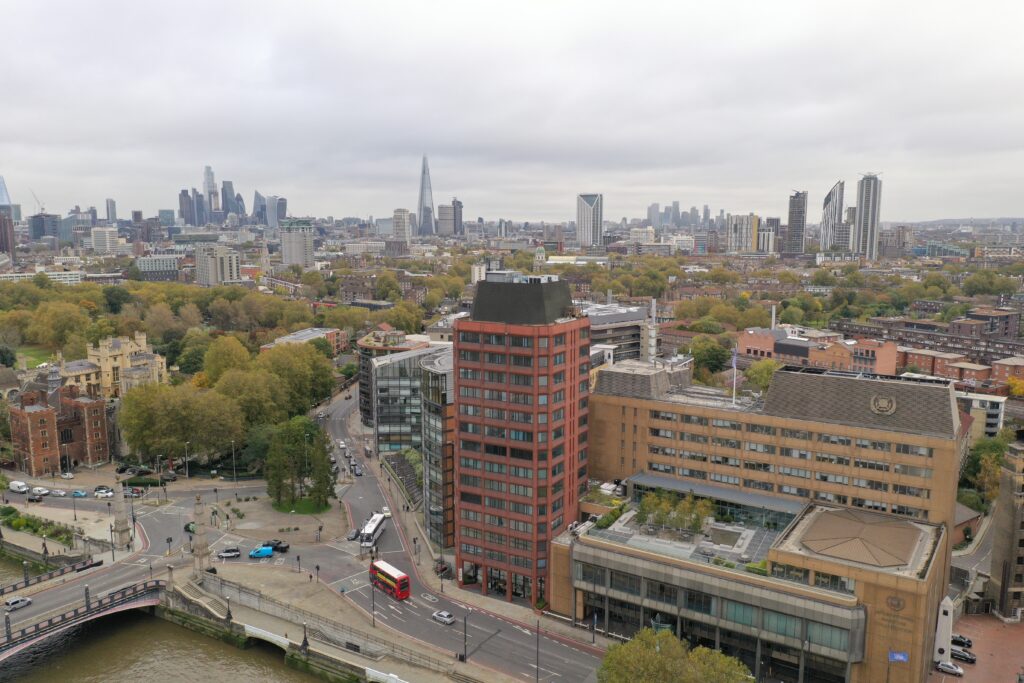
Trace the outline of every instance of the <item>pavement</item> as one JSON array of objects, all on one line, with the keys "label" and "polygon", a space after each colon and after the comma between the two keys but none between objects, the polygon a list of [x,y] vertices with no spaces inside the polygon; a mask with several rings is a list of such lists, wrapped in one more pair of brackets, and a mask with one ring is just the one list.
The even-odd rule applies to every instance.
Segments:
[{"label": "pavement", "polygon": [[[954,660],[965,672],[962,680],[989,683],[1013,683],[1017,680],[1017,674],[1024,671],[1024,652],[1021,648],[1021,644],[1024,640],[1024,623],[1007,624],[991,615],[966,615],[957,620],[954,631],[970,638],[974,641],[971,650],[977,657],[977,664],[970,664]],[[956,680],[934,671],[929,675],[929,681]]]}]

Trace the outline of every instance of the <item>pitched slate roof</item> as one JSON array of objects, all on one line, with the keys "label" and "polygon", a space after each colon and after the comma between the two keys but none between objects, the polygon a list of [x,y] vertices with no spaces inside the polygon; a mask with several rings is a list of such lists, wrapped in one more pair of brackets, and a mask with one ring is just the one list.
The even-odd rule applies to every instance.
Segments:
[{"label": "pitched slate roof", "polygon": [[881,429],[914,434],[954,438],[960,429],[959,414],[952,385],[849,375],[779,371],[775,374],[767,393],[763,413],[772,416],[840,424],[871,429]]}]

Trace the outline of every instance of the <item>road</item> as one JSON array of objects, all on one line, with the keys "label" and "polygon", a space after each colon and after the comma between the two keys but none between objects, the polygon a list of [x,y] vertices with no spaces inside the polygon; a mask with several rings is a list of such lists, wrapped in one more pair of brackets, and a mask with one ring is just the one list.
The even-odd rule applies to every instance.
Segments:
[{"label": "road", "polygon": [[[292,547],[290,552],[259,561],[265,564],[300,567],[309,571],[319,564],[319,578],[370,613],[375,603],[374,615],[379,624],[454,654],[463,652],[463,623],[467,626],[465,635],[466,649],[470,661],[529,680],[587,683],[595,681],[599,657],[542,633],[539,642],[539,676],[537,667],[538,641],[535,630],[459,602],[460,589],[452,586],[451,593],[436,594],[418,581],[411,543],[391,521],[377,545],[382,558],[410,575],[411,599],[397,602],[379,590],[373,595],[368,580],[369,559],[361,556],[358,542],[324,538],[322,543]],[[150,543],[147,551],[71,580],[67,584],[35,595],[31,606],[16,613],[17,622],[81,599],[85,584],[89,585],[91,595],[97,596],[161,573],[166,565],[167,538],[171,538],[170,549],[176,551],[189,542],[182,526],[191,518],[195,493],[210,495],[209,487],[192,491],[185,487],[169,493],[173,503],[156,508],[135,506],[136,516]],[[340,500],[348,506],[356,525],[386,505],[394,509],[377,476],[378,467],[363,458],[362,443],[356,442],[347,431],[348,415],[357,407],[358,393],[353,390],[351,400],[340,397],[331,404],[322,423],[334,440],[345,439],[363,465],[364,476],[336,489]],[[213,552],[234,545],[241,549],[244,557],[234,562],[254,562],[245,557],[256,541],[217,530],[207,534]],[[448,627],[431,619],[432,612],[445,609],[456,616],[456,623]],[[106,510],[106,502],[87,498],[74,501],[79,509]],[[43,504],[71,508],[72,499],[47,497]],[[238,490],[244,495],[266,495],[263,483]],[[422,571],[431,571],[429,554],[423,552]]]}]

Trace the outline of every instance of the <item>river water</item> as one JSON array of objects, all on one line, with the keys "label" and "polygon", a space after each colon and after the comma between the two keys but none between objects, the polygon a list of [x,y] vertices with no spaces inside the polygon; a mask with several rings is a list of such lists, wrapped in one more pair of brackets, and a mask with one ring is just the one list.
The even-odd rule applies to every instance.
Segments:
[{"label": "river water", "polygon": [[[282,650],[273,647],[257,645],[247,650],[242,650],[137,611],[115,615],[63,633],[36,647],[0,664],[0,682],[49,683],[62,680],[71,683],[108,683],[112,681],[125,681],[133,683],[173,683],[211,681],[230,683],[251,683],[256,680],[289,683],[310,683],[319,679],[290,669],[284,665]],[[0,585],[21,579],[22,571],[18,564],[0,558]]]}]

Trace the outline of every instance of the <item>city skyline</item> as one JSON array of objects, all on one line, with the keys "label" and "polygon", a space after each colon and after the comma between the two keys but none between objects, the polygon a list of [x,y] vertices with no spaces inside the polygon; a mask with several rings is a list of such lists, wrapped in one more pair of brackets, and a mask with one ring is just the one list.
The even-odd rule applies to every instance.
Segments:
[{"label": "city skyline", "polygon": [[[814,206],[838,177],[851,181],[872,168],[885,171],[884,222],[1020,215],[1018,192],[1024,95],[1001,86],[1024,74],[1024,63],[1012,53],[1013,28],[1024,16],[1021,6],[1005,2],[948,13],[937,8],[923,25],[910,10],[871,3],[855,14],[802,3],[794,13],[756,5],[743,6],[741,26],[733,13],[711,7],[642,8],[625,13],[616,5],[518,5],[493,15],[491,8],[452,4],[444,41],[421,31],[438,8],[409,5],[400,13],[373,7],[274,6],[275,22],[260,21],[259,5],[150,7],[144,15],[69,3],[57,12],[53,6],[15,5],[5,11],[13,31],[0,47],[6,65],[7,124],[0,133],[0,159],[14,201],[33,209],[32,189],[52,212],[114,198],[124,210],[170,208],[181,187],[202,187],[198,175],[207,164],[241,188],[272,188],[302,215],[389,216],[395,207],[415,207],[420,158],[430,156],[434,191],[463,199],[471,215],[554,221],[572,220],[574,196],[583,191],[604,193],[606,219],[643,215],[650,202],[679,199],[683,206],[707,204],[734,212],[783,217],[789,188],[806,188]],[[152,45],[177,43],[188,34],[189,50],[153,50]],[[870,51],[852,49],[868,28],[875,38]],[[94,91],[81,86],[102,72],[110,85]],[[90,51],[78,51],[76,37],[85,33],[95,37]],[[646,49],[624,52],[616,47],[642,38]],[[313,104],[296,114],[291,104],[304,98]],[[210,64],[231,78],[208,79]],[[73,91],[77,107],[58,106]],[[950,39],[973,49],[948,51]],[[31,47],[44,42],[52,47],[45,56]],[[195,24],[191,7],[208,19]]]}]

